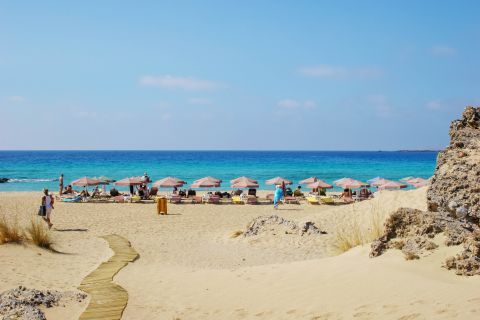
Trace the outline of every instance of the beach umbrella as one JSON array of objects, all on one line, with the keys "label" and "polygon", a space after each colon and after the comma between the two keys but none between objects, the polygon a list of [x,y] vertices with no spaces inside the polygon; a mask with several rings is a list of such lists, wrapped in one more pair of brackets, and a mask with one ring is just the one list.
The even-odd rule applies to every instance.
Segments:
[{"label": "beach umbrella", "polygon": [[99,184],[103,185],[107,185],[113,182],[114,182],[116,181],[105,176],[101,176],[98,178],[94,177],[93,179],[95,179],[99,181]]},{"label": "beach umbrella", "polygon": [[182,180],[175,177],[167,177],[156,181],[153,185],[153,186],[158,188],[159,187],[163,188],[174,187],[180,187],[187,183],[186,182]]},{"label": "beach umbrella", "polygon": [[312,177],[305,179],[299,182],[299,184],[311,184],[317,181],[318,179],[317,177],[313,176]]},{"label": "beach umbrella", "polygon": [[146,183],[143,177],[128,177],[126,178],[125,178],[115,182],[115,185],[122,186],[130,186],[141,185]]},{"label": "beach umbrella", "polygon": [[231,188],[236,189],[248,188],[252,188],[254,189],[259,187],[259,184],[255,181],[249,180],[248,178],[246,179],[239,179],[241,180],[235,179],[231,181],[237,180],[236,182],[231,184]]},{"label": "beach umbrella", "polygon": [[236,178],[230,181],[231,184],[235,184],[239,182],[248,181],[254,183],[258,183],[258,181],[251,178],[245,176],[241,176],[241,177]]},{"label": "beach umbrella", "polygon": [[368,187],[369,185],[368,183],[362,182],[361,181],[350,178],[343,178],[341,179],[336,181],[335,184],[340,187],[350,189],[355,189],[363,187]]},{"label": "beach umbrella", "polygon": [[83,177],[81,178],[76,180],[71,183],[73,185],[77,186],[81,186],[85,187],[88,186],[92,186],[99,185],[100,183],[100,181],[93,178]]},{"label": "beach umbrella", "polygon": [[211,177],[204,177],[193,182],[191,186],[191,188],[202,188],[219,187],[221,183],[221,180]]},{"label": "beach umbrella", "polygon": [[329,188],[333,188],[333,186],[329,184],[322,180],[318,180],[314,182],[307,185],[308,188],[315,189],[321,188],[325,189]]},{"label": "beach umbrella", "polygon": [[408,176],[406,177],[405,177],[401,179],[400,180],[400,181],[404,182],[408,182],[406,181],[416,178],[412,176]]},{"label": "beach umbrella", "polygon": [[407,181],[406,182],[411,185],[417,188],[424,186],[428,184],[428,180],[418,177],[419,178],[414,178],[410,179]]},{"label": "beach umbrella", "polygon": [[266,180],[266,184],[269,185],[282,185],[283,182],[285,185],[289,185],[292,184],[292,181],[285,179],[281,177],[276,177],[268,180]]},{"label": "beach umbrella", "polygon": [[392,182],[392,180],[384,179],[385,178],[381,178],[374,181],[375,182],[369,183],[373,186],[378,187],[385,184],[389,182]]},{"label": "beach umbrella", "polygon": [[395,181],[390,181],[384,184],[379,186],[379,189],[396,189],[405,188],[408,186],[405,184],[403,184],[399,182]]},{"label": "beach umbrella", "polygon": [[378,177],[372,178],[374,179],[367,180],[367,183],[371,184],[372,186],[373,184],[374,183],[379,180],[385,180],[385,178],[377,176]]}]

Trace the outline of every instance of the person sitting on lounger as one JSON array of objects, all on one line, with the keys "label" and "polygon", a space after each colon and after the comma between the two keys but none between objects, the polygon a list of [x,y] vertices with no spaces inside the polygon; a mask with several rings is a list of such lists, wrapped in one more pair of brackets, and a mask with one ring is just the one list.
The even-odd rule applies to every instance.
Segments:
[{"label": "person sitting on lounger", "polygon": [[120,194],[118,190],[114,188],[111,188],[110,190],[110,194],[112,197],[119,196]]},{"label": "person sitting on lounger", "polygon": [[345,188],[342,194],[341,197],[345,202],[352,202],[353,200],[352,192],[351,189],[346,188],[346,190]]},{"label": "person sitting on lounger", "polygon": [[298,197],[303,197],[303,194],[301,190],[301,186],[298,186],[296,190],[293,192],[293,196]]},{"label": "person sitting on lounger", "polygon": [[73,194],[74,192],[71,185],[67,185],[69,186],[66,186],[64,192],[63,190],[63,194]]}]

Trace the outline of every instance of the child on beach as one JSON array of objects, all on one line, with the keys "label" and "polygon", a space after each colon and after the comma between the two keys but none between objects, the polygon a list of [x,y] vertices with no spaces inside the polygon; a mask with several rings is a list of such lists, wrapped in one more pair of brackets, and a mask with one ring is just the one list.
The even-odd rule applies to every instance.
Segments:
[{"label": "child on beach", "polygon": [[52,195],[50,193],[49,195],[48,189],[44,189],[44,195],[42,198],[42,206],[46,207],[45,208],[45,217],[43,218],[44,220],[48,225],[49,229],[53,226],[50,219],[51,213],[54,208],[53,206],[54,202],[54,199]]}]

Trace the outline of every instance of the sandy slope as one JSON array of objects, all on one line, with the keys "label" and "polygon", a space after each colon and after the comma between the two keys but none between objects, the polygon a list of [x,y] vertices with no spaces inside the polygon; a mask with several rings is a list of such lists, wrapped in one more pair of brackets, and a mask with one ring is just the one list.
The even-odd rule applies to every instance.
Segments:
[{"label": "sandy slope", "polygon": [[[383,192],[375,199],[353,205],[335,206],[286,205],[276,212],[271,206],[195,205],[173,205],[169,207],[171,215],[158,217],[152,204],[58,204],[55,211],[53,232],[58,250],[68,254],[55,254],[28,246],[0,245],[0,292],[19,284],[37,288],[74,289],[86,275],[111,254],[106,243],[96,236],[112,233],[116,233],[128,238],[139,253],[141,258],[122,270],[114,279],[130,293],[130,300],[124,314],[125,319],[346,319],[354,318],[421,319],[477,319],[480,315],[480,278],[461,278],[440,267],[442,259],[457,249],[442,247],[433,254],[419,261],[405,261],[399,252],[392,252],[375,259],[368,259],[368,247],[359,247],[339,256],[332,256],[332,242],[338,226],[350,225],[353,220],[368,229],[373,215],[382,217],[401,205],[425,209],[425,189],[411,191]],[[250,220],[258,216],[276,214],[295,221],[312,220],[328,234],[302,237],[276,232],[269,232],[253,238],[229,238],[233,231],[242,230]],[[37,206],[39,195],[34,193],[0,193],[0,205],[11,213],[15,204],[21,221],[27,221]],[[55,309],[52,318],[75,318],[81,311],[81,306],[69,306]]]}]

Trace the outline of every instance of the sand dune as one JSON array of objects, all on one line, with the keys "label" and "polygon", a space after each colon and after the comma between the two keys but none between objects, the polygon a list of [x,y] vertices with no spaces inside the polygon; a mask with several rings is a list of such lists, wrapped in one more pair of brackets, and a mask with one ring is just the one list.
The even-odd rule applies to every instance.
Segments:
[{"label": "sand dune", "polygon": [[[394,209],[403,206],[426,209],[425,189],[410,191],[386,191],[379,193],[375,199],[352,205],[336,206],[286,205],[275,211],[271,206],[195,205],[170,205],[168,216],[157,216],[153,204],[58,204],[53,216],[56,249],[66,254],[57,254],[30,246],[0,245],[0,292],[18,285],[37,288],[75,289],[85,276],[111,255],[108,245],[99,236],[114,233],[127,237],[140,255],[140,259],[124,268],[114,280],[129,292],[129,300],[123,319],[374,319],[477,319],[480,313],[480,279],[459,277],[440,267],[442,261],[458,249],[441,246],[431,255],[418,261],[405,261],[401,253],[392,251],[376,259],[368,258],[368,246],[358,247],[335,257],[332,247],[337,229],[354,221],[367,229],[373,215],[383,218]],[[270,231],[254,237],[230,237],[234,231],[243,230],[254,217],[274,214],[296,222],[311,221],[327,234],[301,236]],[[0,206],[9,212],[17,211],[21,221],[27,221],[38,205],[39,193],[0,193]],[[78,317],[84,305],[53,309],[53,319],[65,319]]]}]

